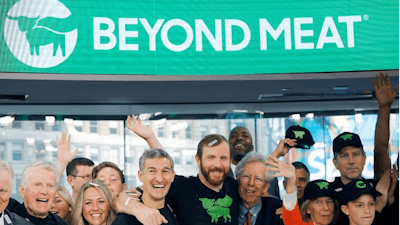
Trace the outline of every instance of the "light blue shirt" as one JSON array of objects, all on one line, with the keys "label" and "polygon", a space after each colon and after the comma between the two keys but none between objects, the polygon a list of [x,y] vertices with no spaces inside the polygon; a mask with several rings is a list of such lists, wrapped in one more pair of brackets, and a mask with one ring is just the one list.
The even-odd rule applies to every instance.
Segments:
[{"label": "light blue shirt", "polygon": [[248,212],[252,213],[251,214],[252,225],[254,225],[256,221],[256,219],[262,207],[262,202],[260,197],[260,200],[249,210],[245,209],[241,204],[239,207],[239,225],[243,225],[247,219],[246,217],[246,213]]}]

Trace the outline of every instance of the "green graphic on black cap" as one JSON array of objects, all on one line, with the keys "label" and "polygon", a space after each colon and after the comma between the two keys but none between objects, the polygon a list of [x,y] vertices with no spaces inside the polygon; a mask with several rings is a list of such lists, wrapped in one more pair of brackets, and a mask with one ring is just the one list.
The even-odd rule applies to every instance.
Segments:
[{"label": "green graphic on black cap", "polygon": [[353,140],[352,139],[353,134],[346,134],[344,135],[343,135],[339,138],[341,138],[345,141],[349,140]]},{"label": "green graphic on black cap", "polygon": [[356,187],[361,188],[365,188],[366,186],[366,184],[362,181],[357,181],[356,183]]},{"label": "green graphic on black cap", "polygon": [[318,185],[321,190],[324,189],[328,189],[329,183],[327,182],[317,182],[319,183],[315,183]]},{"label": "green graphic on black cap", "polygon": [[296,140],[298,138],[303,139],[303,137],[305,133],[304,131],[294,131],[293,129],[293,132],[295,135]]},{"label": "green graphic on black cap", "polygon": [[230,210],[229,208],[233,202],[233,200],[230,196],[226,195],[224,198],[217,199],[217,200],[213,199],[203,198],[199,198],[199,199],[202,203],[203,208],[204,208],[211,217],[211,223],[217,223],[219,218],[222,217],[224,218],[224,222],[227,223],[228,218],[230,223],[231,221]]}]

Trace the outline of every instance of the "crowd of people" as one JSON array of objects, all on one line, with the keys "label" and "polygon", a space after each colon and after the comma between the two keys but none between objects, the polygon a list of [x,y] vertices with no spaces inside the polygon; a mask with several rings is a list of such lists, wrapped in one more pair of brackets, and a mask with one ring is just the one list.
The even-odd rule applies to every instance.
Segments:
[{"label": "crowd of people", "polygon": [[[344,224],[399,224],[399,203],[398,172],[396,166],[391,164],[388,152],[390,108],[397,94],[398,86],[392,91],[389,77],[381,73],[374,82],[374,88],[379,105],[378,118],[375,132],[374,167],[375,179],[364,179],[361,175],[367,159],[359,135],[347,132],[338,135],[333,141],[334,164],[341,174],[332,182],[321,180],[310,180],[310,171],[302,162],[290,162],[288,152],[293,148],[310,149],[314,142],[308,130],[298,126],[290,127],[274,152],[267,157],[255,152],[251,134],[246,127],[238,127],[232,130],[228,139],[219,134],[209,134],[199,142],[195,159],[199,169],[198,175],[187,177],[175,174],[173,158],[163,148],[151,129],[133,116],[127,116],[127,127],[145,140],[149,146],[139,159],[138,177],[144,185],[128,190],[123,171],[112,162],[103,162],[96,166],[89,158],[75,158],[77,150],[70,152],[71,136],[64,133],[57,140],[57,164],[41,160],[36,161],[24,169],[21,184],[18,188],[23,200],[22,204],[11,198],[14,176],[12,167],[6,162],[0,160],[0,225],[20,224],[53,225],[119,225],[144,224],[148,225],[171,224],[233,224],[238,225],[311,224],[315,225]],[[65,171],[73,193],[68,192],[66,188],[59,185],[60,178]],[[277,183],[277,177],[284,177],[285,194],[281,200]]]}]

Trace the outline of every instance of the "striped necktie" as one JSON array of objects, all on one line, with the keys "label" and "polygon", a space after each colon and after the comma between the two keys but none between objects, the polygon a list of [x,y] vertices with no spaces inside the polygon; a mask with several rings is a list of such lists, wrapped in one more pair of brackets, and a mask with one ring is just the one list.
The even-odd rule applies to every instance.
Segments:
[{"label": "striped necktie", "polygon": [[251,214],[252,213],[248,212],[246,214],[246,218],[247,218],[244,224],[245,225],[252,225]]}]

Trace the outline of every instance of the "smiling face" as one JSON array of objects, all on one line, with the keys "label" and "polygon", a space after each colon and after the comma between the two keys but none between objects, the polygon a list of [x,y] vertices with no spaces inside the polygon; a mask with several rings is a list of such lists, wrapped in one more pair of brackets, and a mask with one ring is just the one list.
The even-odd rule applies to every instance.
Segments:
[{"label": "smiling face", "polygon": [[375,202],[373,197],[369,194],[364,194],[355,200],[349,202],[345,205],[341,206],[342,211],[347,215],[349,216],[350,224],[364,225],[368,225],[372,224],[373,221],[375,216]]},{"label": "smiling face", "polygon": [[222,188],[223,182],[229,174],[230,164],[231,163],[230,156],[230,150],[228,142],[223,142],[218,145],[210,147],[206,144],[203,148],[202,158],[200,159],[198,155],[196,155],[196,160],[200,170],[199,173],[199,177],[202,183],[209,188],[214,190],[218,190]]},{"label": "smiling face", "polygon": [[52,213],[57,215],[63,219],[65,220],[65,219],[71,211],[72,209],[72,207],[70,207],[67,201],[57,192],[56,191],[55,199],[50,210]]},{"label": "smiling face", "polygon": [[109,214],[109,207],[110,207],[103,195],[95,188],[91,187],[87,189],[86,190],[83,195],[83,200],[82,213],[84,218],[88,223],[90,225],[105,225]]},{"label": "smiling face", "polygon": [[310,214],[311,219],[314,224],[327,225],[331,223],[334,217],[334,213],[335,205],[333,199],[329,197],[320,197],[311,201],[311,202],[308,209],[307,208],[307,213]]},{"label": "smiling face", "polygon": [[349,183],[351,180],[356,179],[361,179],[361,175],[366,161],[366,156],[362,154],[362,153],[361,149],[353,146],[347,146],[343,148],[340,151],[337,155],[336,159],[333,159],[333,162],[336,168],[340,171],[341,175],[342,182],[345,184]]},{"label": "smiling face", "polygon": [[252,162],[247,164],[244,168],[240,179],[239,186],[239,194],[242,200],[242,205],[247,209],[251,208],[261,199],[263,192],[267,190],[269,185],[265,182],[266,167],[265,164],[258,162]]},{"label": "smiling face", "polygon": [[138,170],[138,176],[141,182],[143,182],[143,196],[142,198],[145,203],[152,202],[152,206],[156,205],[161,207],[165,205],[164,204],[165,197],[169,190],[172,182],[174,179],[175,173],[171,167],[171,163],[168,158],[162,157],[157,158],[147,158],[145,162],[143,171]]},{"label": "smiling face", "polygon": [[252,138],[250,133],[247,128],[243,127],[238,127],[231,131],[229,138],[229,142],[233,147],[233,159],[240,161],[246,154],[254,149],[254,147],[252,143]]},{"label": "smiling face", "polygon": [[120,176],[118,172],[118,171],[113,168],[109,167],[105,167],[98,172],[97,177],[94,178],[101,180],[109,189],[113,199],[117,196],[116,195],[125,190],[127,184],[123,184]]},{"label": "smiling face", "polygon": [[10,181],[8,175],[6,171],[0,170],[0,213],[1,211],[2,213],[9,203],[9,201],[11,194],[11,186]]},{"label": "smiling face", "polygon": [[53,172],[46,169],[38,168],[34,168],[30,170],[29,177],[25,188],[20,184],[20,194],[24,201],[25,206],[29,214],[35,217],[41,218],[45,218],[50,210],[55,197],[56,191],[56,176]]}]

